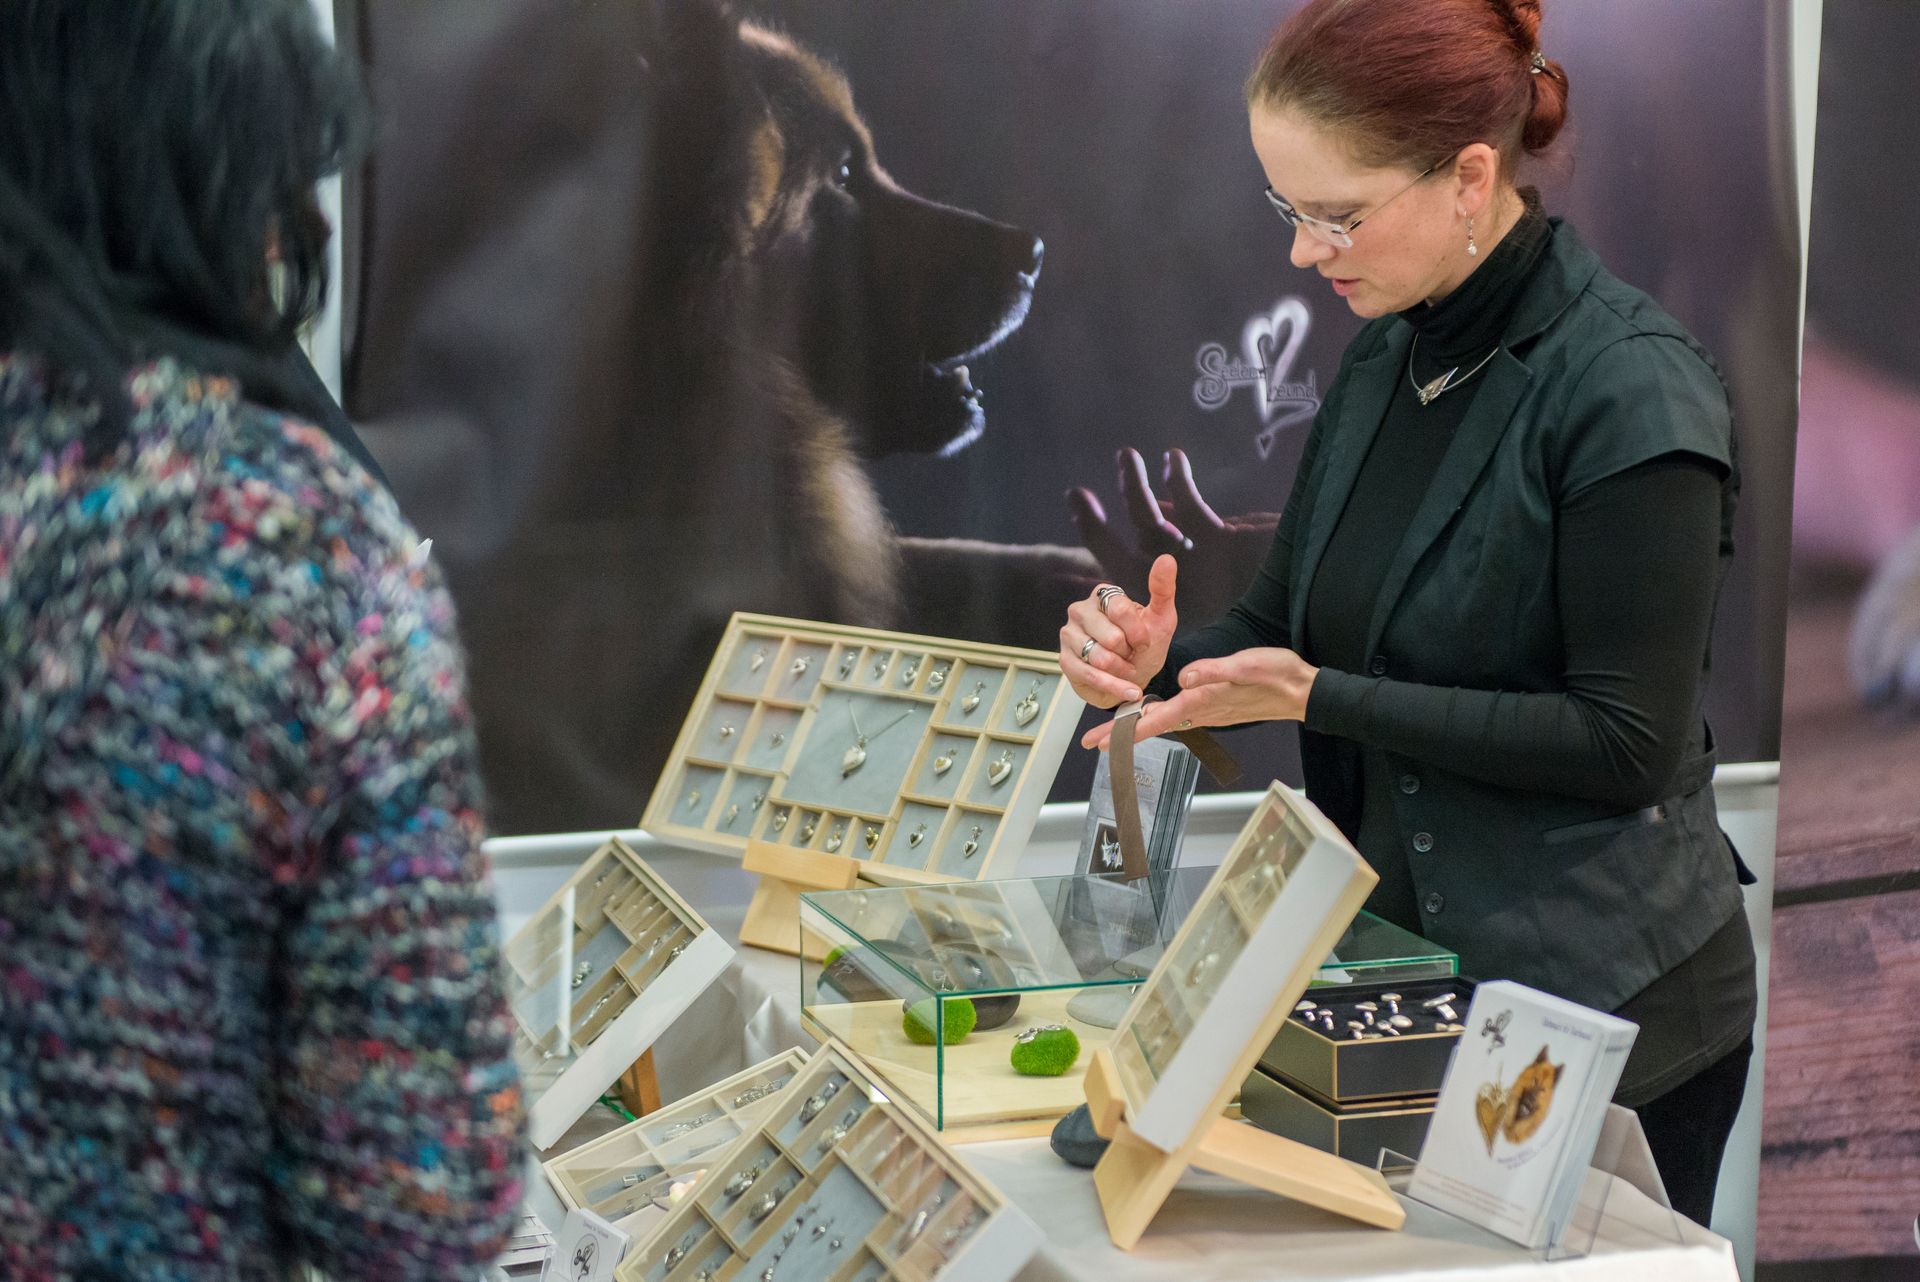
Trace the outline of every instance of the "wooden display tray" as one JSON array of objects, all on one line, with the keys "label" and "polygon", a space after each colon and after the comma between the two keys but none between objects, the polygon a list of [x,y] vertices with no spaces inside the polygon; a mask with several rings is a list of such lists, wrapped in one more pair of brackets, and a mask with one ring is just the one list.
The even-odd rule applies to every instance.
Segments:
[{"label": "wooden display tray", "polygon": [[1123,1250],[1133,1248],[1185,1169],[1196,1166],[1382,1228],[1400,1228],[1406,1214],[1379,1173],[1222,1115],[1378,879],[1369,866],[1312,803],[1276,782],[1268,790],[1103,1049],[1096,1051],[1083,1082],[1095,1130],[1112,1141],[1095,1168],[1095,1182],[1112,1241]]},{"label": "wooden display tray", "polygon": [[[815,1199],[841,1213],[848,1208],[825,1192],[830,1184],[867,1208],[867,1217],[833,1243],[831,1265],[793,1271],[795,1279],[860,1279],[864,1282],[1009,1282],[1041,1246],[1042,1236],[1034,1222],[956,1157],[914,1111],[896,1104],[868,1065],[843,1044],[828,1042],[754,1126],[709,1158],[707,1172],[690,1196],[638,1234],[614,1275],[619,1282],[682,1282],[701,1274],[744,1282],[786,1243],[823,1250],[826,1235],[797,1232]],[[829,1082],[844,1083],[823,1106],[812,1099]],[[733,1182],[751,1164],[752,1173],[744,1187]],[[765,1195],[766,1210],[751,1210]]]},{"label": "wooden display tray", "polygon": [[[615,1083],[626,1076],[643,1096],[647,1088],[648,1067],[639,1063],[657,1039],[730,964],[735,950],[625,843],[609,837],[505,945],[506,973],[516,1021],[515,1054],[526,1086],[529,1137],[537,1148],[549,1147]],[[597,965],[575,991],[566,975],[583,935],[593,939],[610,927],[624,940],[616,963]],[[549,1057],[540,1052],[559,1045],[560,1026],[533,1016],[548,1004],[544,992],[568,1019],[564,1053]]]},{"label": "wooden display tray", "polygon": [[[1062,677],[1056,653],[738,612],[730,619],[639,825],[668,844],[740,856],[762,881],[741,932],[742,943],[798,954],[797,894],[804,890],[984,879],[1007,872],[1030,833],[1085,706]],[[867,707],[863,756],[850,770],[858,711]],[[887,737],[903,716],[918,735]]]}]

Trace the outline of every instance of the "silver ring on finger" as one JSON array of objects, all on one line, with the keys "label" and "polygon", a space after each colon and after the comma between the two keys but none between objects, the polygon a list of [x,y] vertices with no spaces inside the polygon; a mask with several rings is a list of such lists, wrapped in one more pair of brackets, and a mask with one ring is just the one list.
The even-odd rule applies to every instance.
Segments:
[{"label": "silver ring on finger", "polygon": [[1108,584],[1099,586],[1096,590],[1096,595],[1101,613],[1105,615],[1110,601],[1114,596],[1126,597],[1123,589],[1114,585]]},{"label": "silver ring on finger", "polygon": [[1087,662],[1090,654],[1097,647],[1098,643],[1096,639],[1089,637],[1080,648],[1078,653],[1080,659],[1083,663]]}]

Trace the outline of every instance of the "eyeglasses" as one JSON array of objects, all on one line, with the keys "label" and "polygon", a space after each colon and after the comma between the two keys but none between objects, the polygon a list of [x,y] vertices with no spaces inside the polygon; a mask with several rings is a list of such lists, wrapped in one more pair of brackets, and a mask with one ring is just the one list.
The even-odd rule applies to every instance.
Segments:
[{"label": "eyeglasses", "polygon": [[1350,248],[1353,243],[1351,235],[1361,224],[1452,159],[1451,156],[1425,169],[1412,181],[1364,215],[1352,219],[1344,225],[1303,214],[1269,185],[1264,188],[1264,193],[1269,204],[1288,224],[1297,228],[1303,227],[1315,240],[1339,248]]}]

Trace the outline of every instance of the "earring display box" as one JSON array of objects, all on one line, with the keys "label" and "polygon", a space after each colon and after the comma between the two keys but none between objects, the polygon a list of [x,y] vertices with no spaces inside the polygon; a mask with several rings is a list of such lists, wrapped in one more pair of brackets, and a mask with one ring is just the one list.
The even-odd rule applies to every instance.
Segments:
[{"label": "earring display box", "polygon": [[[1085,1099],[1083,1077],[1095,1050],[1107,1044],[1134,991],[1155,965],[1211,878],[1212,868],[1168,869],[1133,884],[1107,877],[1059,877],[811,893],[801,896],[800,920],[807,933],[825,943],[821,960],[802,963],[801,1017],[810,1034],[847,1043],[891,1083],[895,1097],[911,1103],[950,1138],[969,1141],[1041,1134]],[[1424,965],[1427,974],[1452,972],[1455,955],[1364,914],[1314,974],[1331,982],[1346,982],[1379,968],[1393,976]],[[1058,1076],[1024,1075],[1013,1066],[1013,1050],[1019,1037],[1052,1024],[1072,1030],[1081,1049],[1077,1058]],[[960,1025],[948,1017],[948,1005],[971,1007],[972,1027],[955,1041],[947,1035]],[[904,1022],[908,1009],[927,1012],[914,1023],[925,1040],[915,1041]]]},{"label": "earring display box", "polygon": [[640,825],[672,845],[744,855],[751,841],[785,852],[834,855],[858,861],[861,877],[883,883],[979,879],[1010,862],[1027,838],[1085,706],[1062,678],[1056,654],[752,614],[735,614],[724,635]]},{"label": "earring display box", "polygon": [[552,1145],[729,965],[735,951],[625,844],[611,838],[555,893],[505,947],[508,998],[517,1022],[514,1051],[527,1097],[529,1136],[539,1149]]},{"label": "earring display box", "polygon": [[1265,1130],[1365,1166],[1377,1165],[1382,1149],[1401,1154],[1417,1151],[1425,1137],[1438,1095],[1434,1094],[1343,1104],[1319,1096],[1257,1067],[1247,1078],[1241,1090],[1242,1117]]},{"label": "earring display box", "polygon": [[911,1110],[898,1107],[855,1053],[828,1042],[758,1124],[714,1157],[695,1191],[634,1245],[615,1274],[617,1282],[871,1282],[1008,1282],[1037,1251],[1042,1237],[1034,1223],[958,1160]]},{"label": "earring display box", "polygon": [[634,1221],[664,1198],[672,1183],[705,1168],[707,1158],[754,1125],[771,1109],[778,1094],[806,1067],[807,1056],[792,1049],[543,1163],[547,1178],[568,1209],[588,1209],[627,1233],[635,1231]]},{"label": "earring display box", "polygon": [[1458,975],[1440,979],[1395,979],[1382,983],[1356,984],[1336,990],[1312,989],[1291,1013],[1259,1059],[1260,1069],[1326,1099],[1341,1103],[1437,1094],[1464,1030],[1466,1012],[1476,987],[1475,981]]}]

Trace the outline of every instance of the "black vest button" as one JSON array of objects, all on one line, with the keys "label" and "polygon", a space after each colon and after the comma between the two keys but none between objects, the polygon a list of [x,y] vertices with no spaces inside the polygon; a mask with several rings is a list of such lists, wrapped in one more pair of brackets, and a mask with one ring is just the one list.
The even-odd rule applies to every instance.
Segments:
[{"label": "black vest button", "polygon": [[1432,835],[1423,831],[1414,835],[1412,842],[1413,849],[1420,853],[1428,853],[1433,847],[1434,843]]},{"label": "black vest button", "polygon": [[1383,656],[1376,655],[1370,660],[1369,671],[1376,676],[1384,676],[1387,670],[1387,662]]},{"label": "black vest button", "polygon": [[1405,794],[1411,795],[1417,793],[1422,785],[1417,775],[1409,773],[1401,776],[1399,782],[1400,790]]},{"label": "black vest button", "polygon": [[1445,903],[1444,897],[1439,892],[1431,892],[1424,898],[1423,907],[1428,915],[1437,915],[1441,913]]}]

